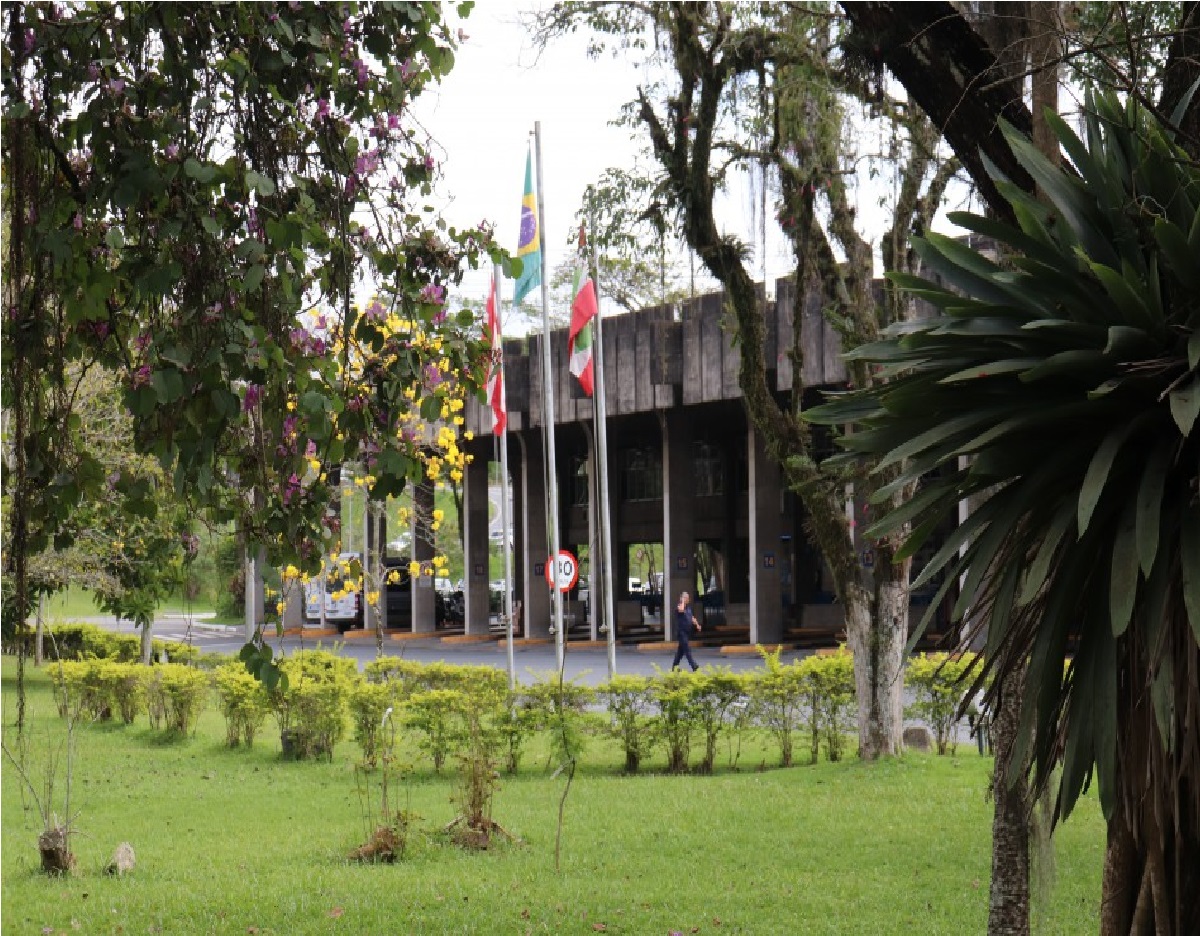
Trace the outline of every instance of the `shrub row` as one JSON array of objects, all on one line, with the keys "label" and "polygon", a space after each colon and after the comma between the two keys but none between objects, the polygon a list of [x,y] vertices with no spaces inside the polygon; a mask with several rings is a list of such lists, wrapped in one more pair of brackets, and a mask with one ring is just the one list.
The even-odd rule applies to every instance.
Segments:
[{"label": "shrub row", "polygon": [[[854,728],[856,707],[852,656],[844,650],[782,664],[779,653],[764,653],[764,670],[746,675],[708,666],[696,673],[661,671],[652,676],[618,676],[594,689],[568,681],[560,687],[556,673],[509,692],[505,673],[490,667],[416,663],[394,658],[373,661],[360,675],[353,660],[325,650],[298,651],[280,661],[287,679],[269,690],[233,661],[210,674],[176,662],[149,668],[115,659],[70,660],[51,667],[61,710],[99,720],[117,718],[130,724],[145,710],[152,726],[190,733],[214,686],[230,746],[251,745],[269,714],[276,718],[285,757],[329,759],[350,728],[368,767],[377,764],[386,731],[404,730],[437,772],[466,746],[484,747],[511,772],[516,770],[526,741],[534,732],[553,730],[552,743],[565,748],[579,745],[589,732],[616,739],[623,753],[626,771],[633,773],[656,750],[665,754],[668,770],[711,772],[724,739],[731,764],[737,763],[745,730],[757,727],[775,740],[781,766],[793,765],[795,738],[808,738],[810,760],[843,758]],[[974,658],[938,654],[912,657],[905,676],[916,697],[907,713],[930,724],[940,753],[953,752],[957,715],[966,687],[962,678]]]},{"label": "shrub row", "polygon": [[182,734],[193,733],[209,696],[211,678],[205,672],[181,663],[170,663],[149,667],[139,664],[106,659],[55,662],[49,669],[60,714],[100,721],[108,721],[118,717],[126,724],[132,724],[142,712],[147,714],[151,727],[158,729],[166,728]]},{"label": "shrub row", "polygon": [[[140,661],[140,637],[136,634],[121,634],[106,630],[96,625],[84,623],[64,623],[44,627],[43,655],[47,661],[76,661],[92,659],[104,659],[130,663]],[[194,646],[152,640],[152,661],[159,662],[197,663],[203,655]],[[27,632],[16,638],[26,643],[26,652],[32,657],[35,634]],[[5,650],[16,651],[16,645]]]}]

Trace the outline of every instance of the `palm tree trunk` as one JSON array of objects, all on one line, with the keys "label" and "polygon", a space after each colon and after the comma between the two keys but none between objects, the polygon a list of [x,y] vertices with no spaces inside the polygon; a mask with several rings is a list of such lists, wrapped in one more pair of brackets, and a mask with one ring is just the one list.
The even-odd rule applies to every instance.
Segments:
[{"label": "palm tree trunk", "polygon": [[1028,787],[1023,768],[1010,783],[1011,767],[1017,733],[1024,680],[1024,672],[1013,672],[999,688],[999,706],[993,721],[992,734],[995,762],[993,780],[994,801],[992,863],[988,931],[988,936],[1029,936],[1029,846]]}]

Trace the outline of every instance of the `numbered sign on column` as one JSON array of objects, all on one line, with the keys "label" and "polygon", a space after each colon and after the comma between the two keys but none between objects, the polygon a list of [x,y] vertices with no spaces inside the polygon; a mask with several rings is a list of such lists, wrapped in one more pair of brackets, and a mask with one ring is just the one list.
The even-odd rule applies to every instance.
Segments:
[{"label": "numbered sign on column", "polygon": [[574,588],[578,580],[579,566],[576,557],[570,552],[566,550],[560,550],[556,561],[548,559],[545,569],[545,576],[547,581],[552,587],[556,587],[561,591],[566,592]]}]

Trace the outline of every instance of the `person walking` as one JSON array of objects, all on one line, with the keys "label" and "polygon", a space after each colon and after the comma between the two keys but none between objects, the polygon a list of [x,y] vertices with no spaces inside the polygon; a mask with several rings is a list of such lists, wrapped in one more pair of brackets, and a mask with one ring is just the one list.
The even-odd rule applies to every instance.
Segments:
[{"label": "person walking", "polygon": [[677,639],[677,651],[672,666],[672,670],[676,669],[685,656],[693,672],[699,668],[691,653],[690,646],[690,640],[694,633],[698,633],[701,629],[700,625],[695,619],[690,604],[690,594],[686,591],[682,591],[674,612],[675,628]]}]

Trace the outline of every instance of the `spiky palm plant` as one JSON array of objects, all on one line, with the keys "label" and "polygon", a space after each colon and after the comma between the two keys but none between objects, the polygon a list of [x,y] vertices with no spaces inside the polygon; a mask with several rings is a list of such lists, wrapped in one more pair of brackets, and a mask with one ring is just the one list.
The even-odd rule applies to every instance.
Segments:
[{"label": "spiky palm plant", "polygon": [[922,479],[921,492],[866,531],[876,538],[912,525],[904,551],[910,556],[966,498],[975,510],[940,547],[916,584],[945,573],[939,601],[963,578],[954,613],[986,630],[986,667],[1000,678],[1027,668],[1018,740],[1036,789],[1045,789],[1061,764],[1055,818],[1065,818],[1094,776],[1110,830],[1102,929],[1182,934],[1200,932],[1200,340],[1200,168],[1174,143],[1171,130],[1134,106],[1103,96],[1088,102],[1083,140],[1060,119],[1050,119],[1072,167],[1057,168],[1011,129],[1006,136],[1049,204],[998,178],[1019,219],[1017,228],[972,215],[953,215],[951,220],[999,245],[999,263],[952,239],[930,235],[919,248],[934,279],[894,278],[938,309],[930,320],[894,326],[881,341],[853,352],[890,378],[878,388],[842,395],[810,415],[819,421],[856,427],[844,439],[846,458],[877,457],[879,470],[900,466],[900,475],[875,498],[883,503],[892,489]]}]

